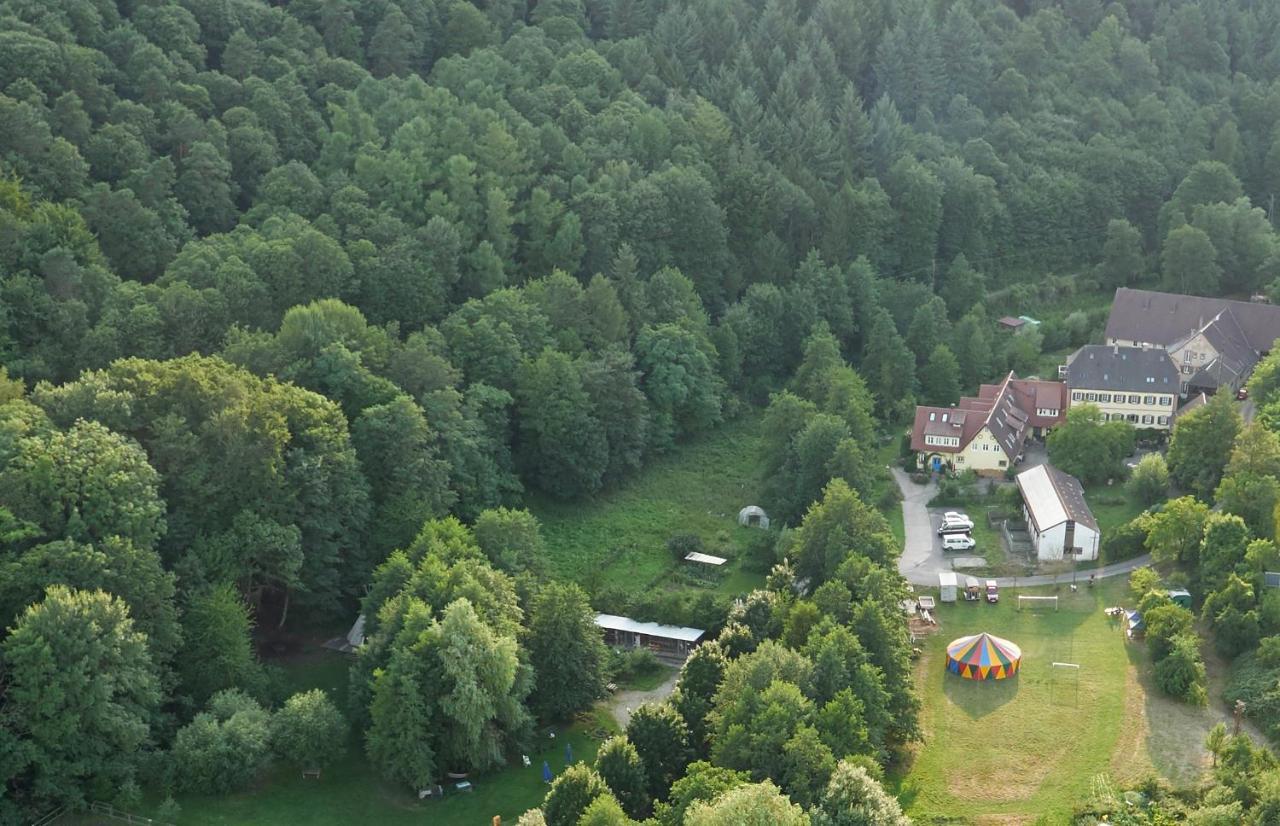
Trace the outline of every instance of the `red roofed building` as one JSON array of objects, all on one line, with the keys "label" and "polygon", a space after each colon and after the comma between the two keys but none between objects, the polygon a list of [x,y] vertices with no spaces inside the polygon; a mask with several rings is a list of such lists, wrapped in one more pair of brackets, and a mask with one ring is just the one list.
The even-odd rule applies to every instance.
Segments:
[{"label": "red roofed building", "polygon": [[1057,382],[1018,379],[1011,371],[1000,384],[981,385],[978,396],[962,398],[955,407],[917,406],[911,437],[911,448],[917,453],[919,466],[934,471],[971,469],[984,475],[1000,475],[1018,459],[1028,435],[1039,436],[1065,418],[1067,397],[1065,385]]}]

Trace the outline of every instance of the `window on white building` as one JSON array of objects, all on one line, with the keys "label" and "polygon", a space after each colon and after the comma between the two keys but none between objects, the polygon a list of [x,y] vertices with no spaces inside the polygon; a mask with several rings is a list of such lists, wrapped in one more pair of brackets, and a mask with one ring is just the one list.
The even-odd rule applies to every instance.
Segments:
[{"label": "window on white building", "polygon": [[1138,395],[1128,395],[1128,404],[1139,404],[1142,398]]}]

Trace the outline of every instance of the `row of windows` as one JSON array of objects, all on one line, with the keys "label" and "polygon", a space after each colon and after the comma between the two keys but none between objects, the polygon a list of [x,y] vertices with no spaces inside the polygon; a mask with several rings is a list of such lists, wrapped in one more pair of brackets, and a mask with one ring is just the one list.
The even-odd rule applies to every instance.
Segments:
[{"label": "row of windows", "polygon": [[1134,405],[1141,404],[1149,406],[1157,404],[1164,406],[1172,406],[1172,396],[1161,396],[1129,394],[1118,394],[1074,391],[1072,397],[1074,401],[1113,403],[1121,404],[1126,403]]},{"label": "row of windows", "polygon": [[1151,425],[1156,424],[1163,426],[1167,426],[1170,420],[1170,416],[1161,416],[1129,414],[1111,414],[1103,413],[1103,421],[1126,421],[1133,424]]},{"label": "row of windows", "polygon": [[[955,459],[956,464],[963,464],[965,460],[963,455],[958,455]],[[1002,459],[998,461],[998,467],[1007,467],[1007,461]]]},{"label": "row of windows", "polygon": [[924,440],[927,445],[944,446],[959,446],[959,439],[956,437],[949,437],[926,435]]}]

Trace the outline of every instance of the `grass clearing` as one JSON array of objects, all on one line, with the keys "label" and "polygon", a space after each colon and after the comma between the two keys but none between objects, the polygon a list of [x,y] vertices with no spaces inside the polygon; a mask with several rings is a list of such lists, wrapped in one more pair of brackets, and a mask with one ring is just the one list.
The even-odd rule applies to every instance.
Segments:
[{"label": "grass clearing", "polygon": [[1143,511],[1143,507],[1129,496],[1120,483],[1109,486],[1103,485],[1091,486],[1085,490],[1086,500],[1099,525],[1100,532],[1105,536],[1108,532],[1130,521]]},{"label": "grass clearing", "polygon": [[[361,738],[353,731],[343,758],[325,770],[320,780],[303,780],[295,767],[274,766],[260,782],[248,791],[222,796],[187,794],[176,797],[183,810],[177,822],[183,826],[226,826],[250,823],[274,826],[304,823],[319,826],[344,826],[355,823],[400,824],[437,824],[441,826],[468,826],[491,822],[493,815],[501,815],[504,822],[513,822],[521,813],[541,803],[547,788],[541,776],[544,760],[557,775],[566,767],[566,743],[571,747],[574,761],[592,761],[603,736],[614,733],[618,727],[603,705],[567,728],[557,726],[554,740],[541,728],[529,753],[531,765],[525,768],[519,758],[502,770],[473,778],[474,792],[458,792],[437,801],[419,801],[408,789],[382,781],[364,757]],[[345,707],[349,658],[324,650],[293,657],[284,664],[284,678],[291,692],[323,687],[341,707]],[[150,796],[143,811],[151,816],[161,800]]]},{"label": "grass clearing", "polygon": [[[940,605],[937,614],[942,630],[925,641],[916,674],[923,705],[921,720],[925,738],[908,765],[894,777],[895,787],[909,813],[921,822],[952,817],[965,822],[1066,823],[1073,805],[1087,794],[1093,777],[1104,772],[1132,781],[1155,771],[1176,783],[1191,783],[1202,769],[1203,735],[1219,717],[1220,710],[1191,708],[1159,695],[1151,685],[1144,646],[1126,643],[1122,631],[1108,620],[1102,608],[1126,601],[1123,578],[1072,594],[1065,587],[1057,592],[1060,607],[1017,610],[1017,594],[1053,594],[1053,589],[1006,589],[999,604],[971,603]],[[987,683],[964,680],[945,671],[945,647],[952,639],[984,630],[1018,643],[1024,655],[1020,674],[1015,679]],[[1079,676],[1051,668],[1054,661],[1080,664]]]},{"label": "grass clearing", "polygon": [[665,543],[673,534],[690,533],[700,536],[708,553],[729,557],[733,568],[716,588],[724,591],[727,582],[744,583],[749,579],[739,576],[738,556],[755,531],[737,526],[736,515],[743,506],[759,503],[761,474],[758,458],[762,440],[760,412],[752,410],[714,432],[676,447],[669,455],[652,459],[644,469],[622,487],[601,494],[590,501],[566,503],[533,496],[528,506],[541,522],[550,572],[556,577],[574,580],[586,586],[614,586],[636,591],[651,588],[677,566]]}]

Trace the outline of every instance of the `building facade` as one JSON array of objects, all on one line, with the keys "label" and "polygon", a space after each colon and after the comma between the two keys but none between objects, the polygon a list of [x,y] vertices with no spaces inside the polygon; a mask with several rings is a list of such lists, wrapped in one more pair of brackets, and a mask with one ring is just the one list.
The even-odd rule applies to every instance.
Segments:
[{"label": "building facade", "polygon": [[1137,428],[1170,430],[1179,399],[1180,375],[1167,351],[1156,347],[1137,347],[1114,345],[1086,345],[1071,356],[1063,372],[1068,391],[1070,405],[1094,404],[1100,409],[1106,421],[1125,421]]},{"label": "building facade", "polygon": [[965,397],[954,407],[917,406],[910,447],[916,452],[919,467],[932,472],[973,470],[981,475],[1000,475],[1017,462],[1028,436],[1038,436],[1064,418],[1067,401],[1063,383],[1020,379],[1010,372],[1000,384],[982,385],[977,397]]},{"label": "building facade", "polygon": [[1073,558],[1077,561],[1092,561],[1098,558],[1100,543],[1099,527],[1085,501],[1082,485],[1075,478],[1049,465],[1040,465],[1016,475],[1015,479],[1023,500],[1023,512],[1039,561],[1054,561]]}]

